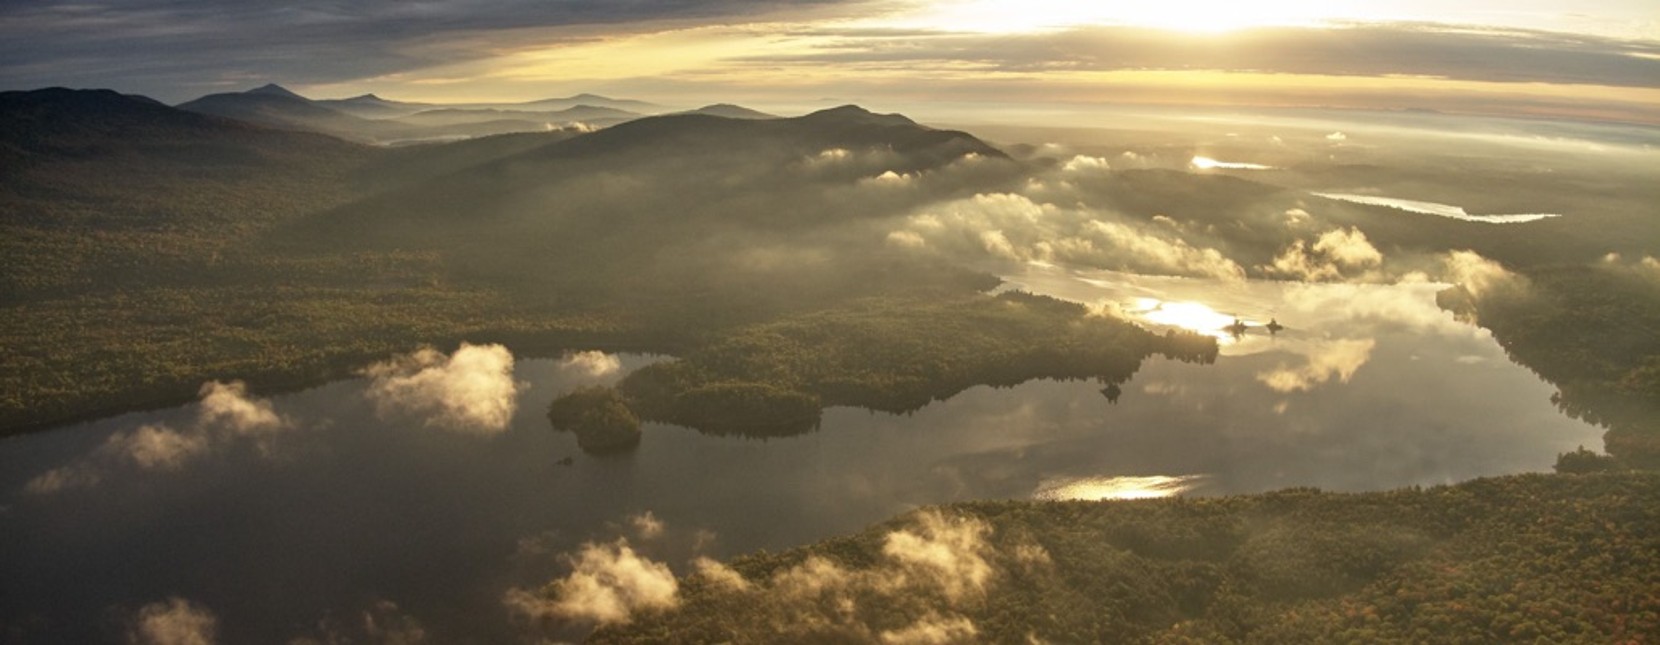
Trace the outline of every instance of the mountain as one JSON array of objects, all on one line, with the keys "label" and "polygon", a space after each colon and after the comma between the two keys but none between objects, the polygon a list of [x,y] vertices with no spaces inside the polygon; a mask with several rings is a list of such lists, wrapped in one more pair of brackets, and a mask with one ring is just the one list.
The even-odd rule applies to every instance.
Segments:
[{"label": "mountain", "polygon": [[538,129],[544,124],[560,125],[569,123],[580,122],[592,125],[609,125],[640,117],[638,113],[611,108],[581,105],[566,109],[551,111],[542,111],[466,108],[445,108],[428,110],[400,117],[396,121],[422,126],[446,126],[494,121],[515,120],[534,123]]},{"label": "mountain", "polygon": [[0,92],[0,145],[15,159],[35,162],[76,161],[95,164],[137,157],[148,163],[171,161],[193,164],[221,163],[233,158],[299,157],[350,150],[354,146],[320,135],[277,131],[236,120],[174,108],[143,96],[120,94],[110,90],[77,90],[53,88],[39,90]]},{"label": "mountain", "polygon": [[268,85],[244,92],[212,94],[178,105],[179,109],[218,116],[281,129],[320,132],[351,140],[368,141],[389,137],[408,136],[406,126],[360,118],[329,108],[275,85]]},{"label": "mountain", "polygon": [[[533,148],[358,202],[301,222],[283,234],[288,243],[307,248],[337,247],[441,251],[476,277],[504,282],[579,279],[588,290],[644,284],[640,289],[655,290],[674,285],[703,289],[742,282],[711,278],[711,272],[751,271],[754,267],[712,269],[744,255],[717,247],[723,233],[743,237],[752,249],[762,237],[817,239],[807,231],[893,216],[931,200],[961,196],[1004,185],[1018,167],[1000,151],[964,132],[931,129],[896,115],[876,115],[857,107],[786,119],[732,119],[697,113],[648,117]],[[958,163],[965,159],[983,159],[986,163]]]},{"label": "mountain", "polygon": [[641,114],[657,114],[666,110],[663,106],[638,100],[620,99],[585,93],[569,97],[546,99],[517,104],[508,104],[496,107],[515,107],[521,109],[556,110],[567,109],[582,105],[615,109]]},{"label": "mountain", "polygon": [[225,241],[245,231],[325,205],[352,191],[345,174],[374,156],[377,150],[316,133],[284,131],[173,108],[147,98],[108,91],[53,89],[0,94],[0,300],[14,303],[142,282],[200,278],[213,275],[193,259],[211,257]]},{"label": "mountain", "polygon": [[778,116],[735,105],[722,103],[709,105],[693,110],[680,113],[683,114],[699,114],[736,119],[774,119]]},{"label": "mountain", "polygon": [[371,93],[343,99],[324,99],[312,101],[316,104],[357,117],[369,119],[380,119],[395,118],[440,107],[434,104],[406,102],[387,100]]},{"label": "mountain", "polygon": [[271,83],[245,92],[249,94],[281,97],[291,99],[310,100],[280,85]]}]

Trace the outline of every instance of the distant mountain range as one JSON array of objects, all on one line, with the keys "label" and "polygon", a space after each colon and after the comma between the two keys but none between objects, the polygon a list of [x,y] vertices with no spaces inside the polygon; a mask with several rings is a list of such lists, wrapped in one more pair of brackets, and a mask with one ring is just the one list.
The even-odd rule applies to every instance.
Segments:
[{"label": "distant mountain range", "polygon": [[[112,91],[55,89],[0,93],[0,295],[29,337],[71,353],[45,372],[36,359],[0,362],[0,381],[22,385],[0,401],[0,433],[195,396],[202,382],[230,371],[267,385],[317,373],[323,363],[266,363],[242,339],[192,343],[175,354],[138,341],[59,342],[67,328],[54,312],[72,312],[81,338],[134,338],[162,332],[132,323],[131,302],[190,303],[167,311],[167,324],[196,325],[203,319],[242,321],[250,308],[336,312],[341,302],[363,304],[373,315],[339,314],[350,340],[318,342],[308,314],[245,328],[237,321],[212,328],[235,335],[254,328],[260,343],[321,343],[343,365],[362,365],[363,352],[426,341],[507,316],[506,302],[523,302],[535,322],[568,315],[602,322],[596,329],[655,329],[674,339],[686,320],[747,320],[778,307],[818,306],[826,300],[929,280],[968,280],[950,271],[918,278],[917,258],[897,255],[870,234],[878,221],[935,199],[967,196],[1012,182],[1020,166],[975,137],[849,106],[793,118],[776,118],[723,104],[683,113],[635,117],[612,127],[511,133],[416,146],[372,145],[370,136],[325,135],[307,130],[387,128],[376,137],[445,130],[348,114],[274,87],[193,100],[182,109]],[[452,327],[433,332],[428,297],[451,303]],[[397,308],[401,322],[384,328],[382,305]],[[516,110],[545,116],[561,110]]]},{"label": "distant mountain range", "polygon": [[[175,106],[182,110],[232,119],[279,129],[316,132],[363,143],[396,144],[446,141],[514,132],[532,132],[571,128],[583,130],[607,127],[649,115],[667,113],[669,109],[653,103],[588,94],[515,103],[479,103],[445,104],[393,101],[371,94],[341,99],[313,100],[274,83],[245,91],[211,94]],[[761,119],[777,117],[736,105],[718,104],[680,113],[703,114],[736,119]]]}]

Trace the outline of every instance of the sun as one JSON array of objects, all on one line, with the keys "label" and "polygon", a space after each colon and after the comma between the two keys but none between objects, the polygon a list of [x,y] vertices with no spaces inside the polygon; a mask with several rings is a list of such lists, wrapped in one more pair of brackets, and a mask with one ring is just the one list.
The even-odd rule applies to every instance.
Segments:
[{"label": "sun", "polygon": [[918,13],[900,20],[907,26],[952,30],[1003,33],[1049,30],[1091,25],[1122,25],[1201,33],[1218,33],[1260,26],[1310,26],[1337,17],[1336,11],[1344,2],[1313,3],[1302,0],[1260,0],[1248,3],[1235,0],[1183,0],[1080,2],[1073,0],[949,0],[935,3]]}]

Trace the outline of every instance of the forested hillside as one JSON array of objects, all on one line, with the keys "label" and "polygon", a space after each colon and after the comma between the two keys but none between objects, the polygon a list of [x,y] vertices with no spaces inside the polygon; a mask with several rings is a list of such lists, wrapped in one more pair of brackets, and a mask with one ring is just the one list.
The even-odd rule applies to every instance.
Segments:
[{"label": "forested hillside", "polygon": [[716,566],[706,562],[680,582],[678,595],[667,609],[645,609],[601,628],[591,642],[923,642],[1158,643],[1493,642],[1641,643],[1660,629],[1660,474],[1534,475],[1478,480],[1454,486],[1359,494],[1337,494],[1301,489],[1241,497],[1105,502],[984,502],[921,510],[852,536],[778,554],[759,553]]}]

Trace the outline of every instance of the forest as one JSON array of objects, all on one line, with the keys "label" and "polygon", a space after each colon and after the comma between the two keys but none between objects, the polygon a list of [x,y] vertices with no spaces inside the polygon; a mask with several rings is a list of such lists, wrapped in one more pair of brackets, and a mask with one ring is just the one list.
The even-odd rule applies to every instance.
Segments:
[{"label": "forest", "polygon": [[1441,642],[1636,643],[1660,632],[1660,532],[1660,474],[1624,473],[1585,475],[1526,475],[1477,480],[1457,485],[1352,495],[1297,489],[1250,496],[1103,502],[978,502],[919,510],[853,535],[779,553],[756,553],[720,566],[705,565],[680,579],[680,594],[671,607],[640,610],[630,620],[600,626],[591,643],[697,642],[1097,642],[1136,643]]},{"label": "forest", "polygon": [[[1126,381],[1150,354],[1202,363],[1216,360],[1216,339],[1189,332],[1155,335],[1121,319],[1091,314],[1085,306],[1011,290],[998,296],[973,295],[939,300],[869,299],[738,329],[675,360],[651,365],[628,375],[617,387],[641,419],[687,426],[707,433],[779,437],[814,430],[822,407],[844,405],[896,413],[912,411],[976,385],[1011,386],[1036,378],[1096,379],[1114,385]],[[553,403],[554,410],[577,404],[591,394],[581,390]]]}]

